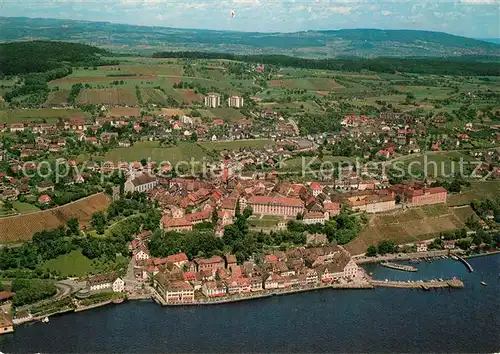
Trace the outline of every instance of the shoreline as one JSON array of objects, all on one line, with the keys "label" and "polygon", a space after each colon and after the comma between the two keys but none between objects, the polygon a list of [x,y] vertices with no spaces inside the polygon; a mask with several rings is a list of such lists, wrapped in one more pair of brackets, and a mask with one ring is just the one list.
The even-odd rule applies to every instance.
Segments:
[{"label": "shoreline", "polygon": [[[151,294],[146,294],[128,295],[124,302],[133,301],[151,301],[155,302],[161,306],[169,307],[188,306],[199,306],[224,304],[262,299],[277,296],[329,289],[346,290],[372,290],[380,287],[401,288],[420,290],[426,287],[433,288],[463,288],[463,282],[455,284],[455,280],[444,280],[439,282],[421,281],[406,282],[396,281],[385,281],[369,279],[365,279],[365,281],[341,284],[333,284],[309,286],[298,288],[275,290],[267,292],[260,292],[236,297],[232,295],[213,299],[199,300],[192,302],[166,303],[153,288]],[[79,308],[71,309],[66,309],[46,315],[33,317],[15,322],[15,326],[21,325],[27,323],[39,321],[45,317],[49,317],[61,314],[81,312],[113,304],[111,300],[102,302]],[[427,252],[403,254],[403,256],[393,255],[388,256],[393,260],[405,260],[419,258],[425,258],[440,257],[451,254],[448,250],[440,250],[431,253]],[[359,259],[353,258],[357,264],[377,263],[385,260],[387,256],[375,257]],[[473,258],[500,254],[500,249],[495,251],[463,256],[463,258]]]}]

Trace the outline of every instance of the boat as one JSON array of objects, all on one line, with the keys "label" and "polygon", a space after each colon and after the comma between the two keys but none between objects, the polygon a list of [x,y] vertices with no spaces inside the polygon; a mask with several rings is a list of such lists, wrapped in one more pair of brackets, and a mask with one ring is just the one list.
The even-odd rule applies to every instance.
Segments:
[{"label": "boat", "polygon": [[381,265],[388,268],[404,271],[415,272],[417,271],[417,268],[414,267],[409,265],[405,265],[388,262],[382,262]]},{"label": "boat", "polygon": [[488,284],[486,282],[482,281],[479,283],[484,286],[487,286]]},{"label": "boat", "polygon": [[48,317],[44,317],[41,321],[43,323],[48,323],[49,322],[49,318]]},{"label": "boat", "polygon": [[454,255],[451,255],[451,258],[454,260],[458,260],[458,257]]}]

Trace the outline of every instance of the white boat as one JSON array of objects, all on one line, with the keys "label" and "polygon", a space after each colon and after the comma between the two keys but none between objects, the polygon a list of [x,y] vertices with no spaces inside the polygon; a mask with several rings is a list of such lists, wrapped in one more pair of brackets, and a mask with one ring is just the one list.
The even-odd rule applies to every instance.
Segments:
[{"label": "white boat", "polygon": [[48,323],[49,322],[49,318],[47,317],[44,318],[40,321],[43,323]]}]

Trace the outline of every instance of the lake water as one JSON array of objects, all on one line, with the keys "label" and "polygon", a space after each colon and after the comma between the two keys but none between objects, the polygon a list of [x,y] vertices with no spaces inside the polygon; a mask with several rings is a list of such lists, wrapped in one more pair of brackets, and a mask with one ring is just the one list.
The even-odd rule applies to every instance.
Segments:
[{"label": "lake water", "polygon": [[[18,326],[14,334],[0,336],[0,352],[121,352],[392,352],[491,352],[500,350],[500,255],[469,259],[475,273],[468,273],[464,265],[450,259],[417,264],[418,272],[408,273],[373,265],[365,266],[375,279],[396,279],[400,280],[460,277],[465,283],[465,289],[445,289],[428,291],[382,288],[374,290],[323,290],[230,304],[201,307],[162,307],[150,301],[129,302],[78,313],[51,317],[49,324],[35,323]],[[488,282],[488,286],[479,285],[482,280]]]}]

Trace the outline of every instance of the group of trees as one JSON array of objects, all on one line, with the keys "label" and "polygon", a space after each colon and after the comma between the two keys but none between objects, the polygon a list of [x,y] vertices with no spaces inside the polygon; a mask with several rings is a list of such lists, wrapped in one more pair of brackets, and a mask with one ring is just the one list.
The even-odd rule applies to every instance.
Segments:
[{"label": "group of trees", "polygon": [[310,69],[331,70],[339,71],[358,72],[365,70],[384,73],[405,72],[442,75],[463,75],[500,76],[500,69],[496,63],[492,62],[484,62],[471,59],[453,60],[424,58],[420,59],[404,58],[395,58],[383,57],[371,59],[356,58],[342,59],[311,59],[281,55],[268,54],[256,55],[240,55],[228,53],[193,52],[159,52],[152,55],[156,58],[182,58],[205,59],[223,59],[280,66],[281,67],[294,67]]}]

